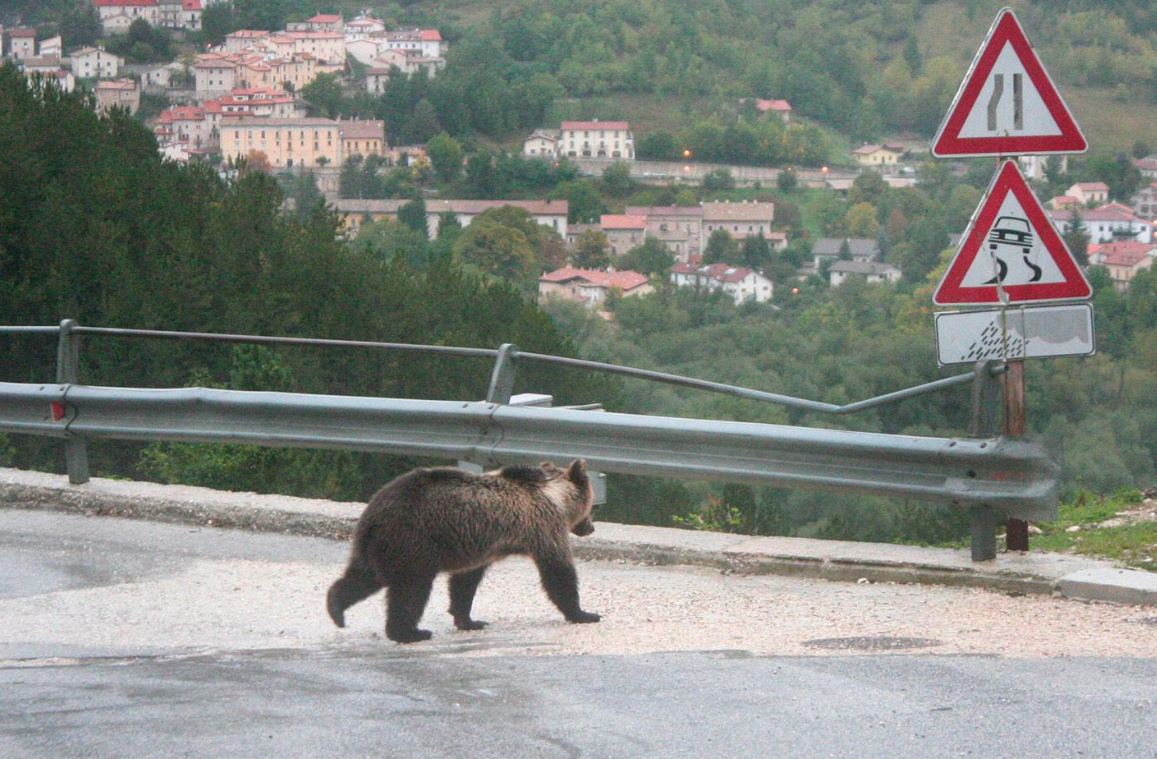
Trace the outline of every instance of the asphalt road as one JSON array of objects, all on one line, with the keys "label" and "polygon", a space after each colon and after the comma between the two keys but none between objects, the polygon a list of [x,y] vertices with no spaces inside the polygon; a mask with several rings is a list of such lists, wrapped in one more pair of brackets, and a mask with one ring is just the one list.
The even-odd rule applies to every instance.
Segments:
[{"label": "asphalt road", "polygon": [[631,757],[1157,757],[1157,616],[1150,610],[954,589],[727,576],[701,569],[585,564],[579,567],[585,606],[605,616],[599,625],[567,626],[545,600],[527,563],[512,561],[495,570],[479,591],[478,616],[493,623],[483,632],[452,631],[441,586],[423,622],[436,632],[431,642],[399,647],[381,638],[381,601],[369,601],[351,610],[349,629],[336,631],[325,617],[321,594],[343,565],[347,546],[329,541],[21,511],[0,511],[0,757]]}]

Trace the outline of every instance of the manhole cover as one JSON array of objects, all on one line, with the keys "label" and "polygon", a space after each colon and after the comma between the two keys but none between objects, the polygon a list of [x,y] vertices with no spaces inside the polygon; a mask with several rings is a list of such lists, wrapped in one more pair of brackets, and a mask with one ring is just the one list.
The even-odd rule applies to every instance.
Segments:
[{"label": "manhole cover", "polygon": [[931,639],[899,637],[847,637],[839,638],[818,639],[806,641],[802,645],[815,648],[835,650],[880,651],[886,651],[933,647],[943,644],[939,641]]}]

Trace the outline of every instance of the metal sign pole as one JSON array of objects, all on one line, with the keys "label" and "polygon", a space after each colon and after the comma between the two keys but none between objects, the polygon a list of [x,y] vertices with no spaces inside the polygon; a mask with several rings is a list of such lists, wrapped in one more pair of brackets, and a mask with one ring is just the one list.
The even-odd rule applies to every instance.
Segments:
[{"label": "metal sign pole", "polygon": [[[1008,436],[1023,436],[1026,430],[1025,411],[1024,361],[1020,360],[1007,362],[1007,371],[1003,377],[1004,395],[1004,416],[1003,433]],[[1025,551],[1029,550],[1028,525],[1027,521],[1013,518],[1008,518],[1006,526],[1006,548],[1010,551]]]}]

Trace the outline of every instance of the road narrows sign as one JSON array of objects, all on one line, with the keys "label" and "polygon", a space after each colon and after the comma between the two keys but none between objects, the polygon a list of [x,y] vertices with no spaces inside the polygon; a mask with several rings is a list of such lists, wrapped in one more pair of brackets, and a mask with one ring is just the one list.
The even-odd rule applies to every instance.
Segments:
[{"label": "road narrows sign", "polygon": [[1005,8],[998,15],[970,68],[932,144],[931,153],[938,157],[964,156],[1083,153],[1088,149],[1088,143],[1056,87],[1042,65],[1012,9]]},{"label": "road narrows sign", "polygon": [[933,300],[936,305],[999,304],[1087,299],[1091,296],[1091,287],[1050,219],[1025,180],[1015,162],[1010,160],[1002,165],[973,216],[957,251],[934,293]]}]

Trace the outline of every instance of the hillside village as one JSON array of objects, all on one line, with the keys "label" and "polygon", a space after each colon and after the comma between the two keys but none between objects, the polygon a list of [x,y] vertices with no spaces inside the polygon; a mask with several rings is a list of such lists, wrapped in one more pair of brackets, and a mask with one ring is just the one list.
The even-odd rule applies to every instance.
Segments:
[{"label": "hillside village", "polygon": [[[0,306],[9,322],[51,324],[65,316],[92,325],[490,348],[508,341],[527,351],[637,367],[843,405],[941,379],[932,296],[992,181],[995,158],[932,157],[929,146],[991,18],[987,5],[953,0],[783,5],[778,21],[759,28],[757,10],[731,3],[688,15],[672,0],[640,5],[521,0],[357,4],[306,0],[14,0],[0,9],[0,135],[9,147],[0,153],[0,199]],[[1065,487],[1101,493],[1151,484],[1157,468],[1157,416],[1151,402],[1157,356],[1157,130],[1151,128],[1150,38],[1157,22],[1096,0],[1098,14],[1126,20],[1081,37],[1095,19],[1068,8],[1054,21],[1044,2],[1025,6],[1022,20],[1090,140],[1088,153],[1019,157],[1021,172],[1093,288],[1096,355],[1025,364],[1032,431],[1066,445]],[[84,349],[94,383],[208,386],[424,399],[485,397],[485,377],[451,367],[448,359],[371,360],[306,351],[233,351],[229,345],[176,361],[170,344],[131,349],[94,340]],[[812,495],[643,480],[616,483],[622,521],[665,525],[693,513],[717,523],[735,505],[754,533],[921,542],[956,539],[959,523],[916,521],[905,505],[816,500]],[[676,417],[827,426],[913,436],[954,435],[969,427],[969,404],[948,393],[840,418],[529,365],[518,380],[566,405],[599,402],[607,409]],[[279,472],[301,472],[297,493],[359,497],[385,474],[375,459],[214,458],[167,447],[118,451],[115,471],[173,481],[234,482],[275,491]],[[38,451],[0,438],[0,459],[37,464]],[[14,373],[31,376],[33,357],[13,353]],[[966,29],[950,48],[944,29]]]},{"label": "hillside village", "polygon": [[[750,198],[616,206],[582,217],[566,198],[447,197],[429,181],[435,174],[424,143],[394,144],[383,119],[328,117],[310,97],[319,85],[339,88],[337,97],[383,97],[392,81],[431,80],[445,69],[449,47],[437,28],[391,28],[368,12],[350,18],[323,12],[274,30],[236,29],[218,43],[151,65],[132,65],[100,43],[66,50],[59,35],[42,39],[30,28],[3,29],[1,53],[29,77],[55,82],[64,90],[91,89],[98,110],[121,108],[137,114],[144,96],[167,104],[148,117],[160,153],[173,162],[208,161],[226,175],[245,164],[280,176],[308,176],[342,220],[342,233],[353,240],[369,224],[394,223],[411,197],[350,196],[344,178],[353,169],[381,176],[403,168],[406,187],[422,189],[430,241],[438,239],[441,220],[452,216],[464,228],[491,208],[518,207],[557,236],[569,251],[586,250],[539,276],[539,298],[563,298],[602,308],[612,290],[625,297],[652,291],[639,281],[660,278],[673,286],[721,291],[737,302],[775,302],[777,289],[818,277],[833,288],[856,276],[870,283],[897,283],[905,276],[901,260],[887,259],[887,239],[854,235],[814,236],[777,216],[777,199],[760,186],[787,191],[796,184],[842,197],[854,194],[859,177],[872,172],[894,189],[917,185],[927,149],[917,142],[885,142],[856,146],[829,167],[780,166],[764,169],[724,164],[707,171],[687,149],[679,162],[646,160],[638,154],[650,135],[636,135],[629,121],[588,119],[540,125],[521,138],[520,158],[552,166],[573,165],[576,176],[598,178],[617,165],[634,186],[753,187],[758,191]],[[1132,165],[1145,180],[1129,197],[1111,201],[1104,182],[1078,182],[1046,202],[1056,227],[1081,241],[1080,260],[1106,268],[1120,291],[1157,259],[1152,225],[1157,217],[1157,156],[1133,157]],[[202,17],[212,0],[91,0],[105,42],[154,30],[179,39],[202,30]],[[774,119],[786,129],[793,124],[793,106],[785,99],[744,98],[736,105],[760,119]],[[620,268],[648,244],[670,258],[644,273]],[[793,243],[797,268],[789,278],[759,265],[788,249]],[[1044,182],[1048,168],[1043,160],[1027,157],[1021,162],[1028,178]]]}]

